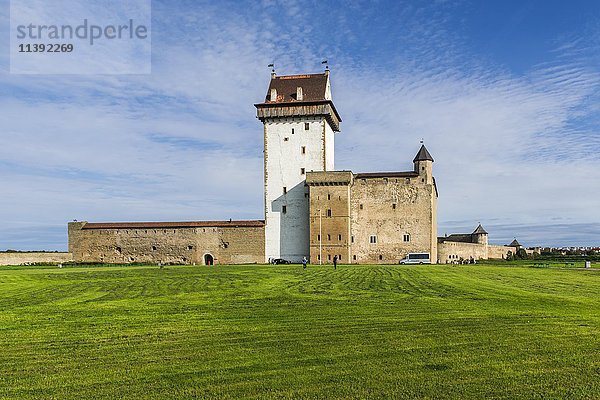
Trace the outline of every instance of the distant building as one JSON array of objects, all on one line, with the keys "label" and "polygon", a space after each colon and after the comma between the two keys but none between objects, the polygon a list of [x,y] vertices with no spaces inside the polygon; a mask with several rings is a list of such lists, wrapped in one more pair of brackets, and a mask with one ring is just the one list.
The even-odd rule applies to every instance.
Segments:
[{"label": "distant building", "polygon": [[479,224],[475,230],[469,234],[453,234],[438,238],[438,263],[453,263],[460,262],[464,260],[497,259],[503,259],[507,257],[509,253],[514,254],[519,249],[511,244],[507,246],[488,245],[488,232]]}]

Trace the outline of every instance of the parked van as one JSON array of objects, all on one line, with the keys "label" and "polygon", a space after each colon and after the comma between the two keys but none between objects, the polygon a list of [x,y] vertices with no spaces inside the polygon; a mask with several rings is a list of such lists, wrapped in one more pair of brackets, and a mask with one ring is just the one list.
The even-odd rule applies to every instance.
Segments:
[{"label": "parked van", "polygon": [[431,264],[430,255],[430,253],[409,253],[405,258],[399,261],[399,264]]}]

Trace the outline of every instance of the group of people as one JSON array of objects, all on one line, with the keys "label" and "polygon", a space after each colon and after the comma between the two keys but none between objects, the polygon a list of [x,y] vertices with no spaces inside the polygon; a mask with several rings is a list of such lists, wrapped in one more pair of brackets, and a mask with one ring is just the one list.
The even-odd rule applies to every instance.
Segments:
[{"label": "group of people", "polygon": [[[306,256],[304,256],[302,260],[303,269],[306,269],[307,267],[308,260]],[[338,256],[336,255],[334,255],[333,260],[334,269],[337,269]]]}]

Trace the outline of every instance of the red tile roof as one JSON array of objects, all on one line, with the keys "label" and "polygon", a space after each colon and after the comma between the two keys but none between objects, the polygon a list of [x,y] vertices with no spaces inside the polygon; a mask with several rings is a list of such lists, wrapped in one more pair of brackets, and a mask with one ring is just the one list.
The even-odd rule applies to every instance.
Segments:
[{"label": "red tile roof", "polygon": [[[265,99],[265,103],[311,102],[327,100],[325,97],[328,78],[327,73],[321,74],[296,75],[284,76],[276,76],[272,77]],[[272,88],[277,90],[277,98],[275,102],[271,101],[270,96]],[[296,97],[297,91],[297,87],[302,87],[303,99],[299,101]]]},{"label": "red tile roof", "polygon": [[176,228],[218,227],[264,227],[265,223],[263,220],[232,220],[228,221],[193,221],[171,222],[128,222],[106,223],[86,223],[81,229],[163,229],[167,228],[171,229]]},{"label": "red tile roof", "polygon": [[412,171],[406,172],[383,172],[363,173],[359,173],[355,174],[355,179],[374,178],[383,178],[388,177],[386,178],[403,177],[416,177],[420,175],[416,172]]}]

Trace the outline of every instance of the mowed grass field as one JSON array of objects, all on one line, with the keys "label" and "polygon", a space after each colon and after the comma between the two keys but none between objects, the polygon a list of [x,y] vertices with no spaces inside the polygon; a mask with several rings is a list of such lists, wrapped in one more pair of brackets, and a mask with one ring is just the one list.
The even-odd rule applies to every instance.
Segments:
[{"label": "mowed grass field", "polygon": [[484,265],[464,266],[340,266],[335,272],[331,266],[282,266],[82,267],[0,267],[0,399],[84,399],[107,398],[142,399],[239,398],[274,399],[469,398],[600,399],[600,271],[571,269]]}]

